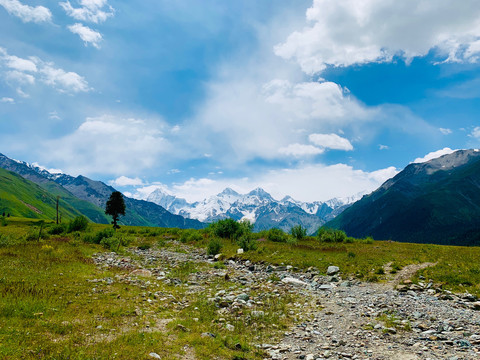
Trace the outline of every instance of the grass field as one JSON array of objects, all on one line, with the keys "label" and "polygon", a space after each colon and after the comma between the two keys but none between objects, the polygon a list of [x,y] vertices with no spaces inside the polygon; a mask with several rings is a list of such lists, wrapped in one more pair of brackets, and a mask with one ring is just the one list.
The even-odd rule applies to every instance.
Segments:
[{"label": "grass field", "polygon": [[[293,310],[306,299],[293,298],[288,293],[276,298],[265,297],[261,310],[270,315],[254,321],[222,312],[206,299],[221,290],[231,291],[232,283],[220,277],[208,283],[204,293],[189,293],[186,287],[145,279],[130,283],[115,280],[127,274],[125,269],[97,267],[92,260],[92,254],[107,251],[112,242],[102,241],[103,245],[83,242],[105,229],[107,225],[90,224],[85,231],[48,235],[54,224],[41,225],[39,221],[10,217],[0,227],[0,359],[146,359],[151,351],[159,354],[162,359],[187,359],[190,351],[199,359],[228,359],[262,359],[265,355],[251,343],[271,342],[302,316]],[[222,239],[222,255],[227,258],[237,256],[256,262],[290,265],[299,270],[314,267],[324,273],[329,265],[339,265],[343,278],[352,277],[368,281],[381,281],[385,276],[383,266],[389,262],[393,272],[411,263],[434,262],[438,265],[423,270],[418,274],[450,290],[480,295],[480,249],[361,240],[348,243],[323,243],[314,238],[307,238],[298,242],[284,243],[265,241],[257,242],[257,249],[235,256],[238,246],[234,241]],[[161,247],[182,251],[181,244],[205,249],[212,236],[207,230],[200,230],[193,236],[182,236],[183,230],[124,226],[115,236],[122,238],[122,242],[115,242],[115,251],[124,255],[127,247]],[[185,263],[173,269],[162,263],[154,263],[149,266],[165,268],[167,275],[185,280],[193,273],[207,273],[213,269],[210,264]],[[268,288],[251,289],[252,297],[268,293]],[[224,322],[232,323],[234,331],[224,331]],[[216,337],[201,336],[208,332]]]}]

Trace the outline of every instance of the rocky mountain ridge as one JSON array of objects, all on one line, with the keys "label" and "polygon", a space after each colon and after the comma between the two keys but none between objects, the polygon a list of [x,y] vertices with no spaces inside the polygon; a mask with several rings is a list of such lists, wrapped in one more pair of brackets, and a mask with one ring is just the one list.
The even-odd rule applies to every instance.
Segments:
[{"label": "rocky mountain ridge", "polygon": [[326,225],[346,231],[348,235],[356,237],[372,236],[376,239],[387,239],[408,242],[462,245],[480,245],[480,229],[477,222],[480,217],[480,151],[475,149],[457,151],[423,163],[412,163],[394,177],[388,180],[372,193],[363,198]]},{"label": "rocky mountain ridge", "polygon": [[[67,174],[57,173],[51,173],[44,168],[21,161],[11,159],[0,153],[0,167],[14,172],[46,189],[46,190],[64,197],[66,192],[70,196],[87,202],[94,205],[101,214],[110,195],[115,189],[100,181],[93,180],[81,175],[74,177]],[[124,197],[127,210],[126,215],[122,217],[121,222],[126,225],[171,227],[186,228],[193,228],[198,229],[207,226],[196,219],[187,219],[179,215],[173,214],[168,211],[163,207],[147,201]]]},{"label": "rocky mountain ridge", "polygon": [[280,200],[276,200],[262,188],[257,188],[246,194],[241,194],[230,188],[227,188],[218,194],[209,197],[201,201],[190,203],[184,199],[169,193],[162,189],[157,189],[148,196],[147,200],[164,207],[171,212],[188,218],[195,219],[205,222],[210,222],[230,217],[236,220],[248,220],[255,224],[255,231],[277,227],[287,231],[293,226],[300,224],[307,228],[308,233],[313,233],[323,224],[337,215],[354,202],[361,198],[362,193],[349,197],[332,199],[325,202],[302,202],[287,196]]}]

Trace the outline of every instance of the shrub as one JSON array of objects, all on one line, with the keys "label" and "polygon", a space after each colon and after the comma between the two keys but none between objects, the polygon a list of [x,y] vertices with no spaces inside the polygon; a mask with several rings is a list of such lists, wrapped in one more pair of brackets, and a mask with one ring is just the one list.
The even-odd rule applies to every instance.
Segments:
[{"label": "shrub", "polygon": [[78,216],[69,223],[68,228],[68,232],[70,233],[76,231],[84,231],[87,229],[89,221],[88,220],[85,216],[81,215],[82,216]]},{"label": "shrub", "polygon": [[99,231],[95,234],[94,243],[99,244],[100,244],[103,239],[106,238],[113,237],[115,233],[115,231],[111,228],[106,228],[104,229]]},{"label": "shrub", "polygon": [[337,242],[337,243],[346,241],[347,237],[344,231],[339,230],[329,229],[320,228],[317,236],[320,241],[325,242]]},{"label": "shrub", "polygon": [[220,239],[216,238],[212,238],[209,242],[207,246],[207,254],[210,255],[214,255],[219,254],[223,246],[223,245]]},{"label": "shrub", "polygon": [[0,226],[7,226],[7,221],[4,215],[0,217]]},{"label": "shrub", "polygon": [[209,225],[208,230],[212,232],[216,236],[222,238],[227,238],[233,240],[240,238],[241,236],[250,234],[252,231],[254,226],[249,220],[245,220],[238,222],[233,219],[230,218],[226,219],[220,220]]},{"label": "shrub", "polygon": [[65,233],[67,230],[67,225],[65,224],[55,224],[49,229],[48,233],[52,235],[59,235]]},{"label": "shrub", "polygon": [[301,225],[296,225],[290,229],[290,233],[294,238],[298,240],[302,240],[307,234],[307,229],[305,228]]},{"label": "shrub", "polygon": [[103,238],[100,243],[104,248],[111,250],[118,250],[118,249],[120,245],[120,239],[116,237],[111,237],[107,238]]},{"label": "shrub", "polygon": [[281,229],[277,228],[273,228],[269,230],[268,231],[266,236],[267,240],[275,242],[287,242],[287,236]]},{"label": "shrub", "polygon": [[237,241],[238,246],[244,250],[245,251],[256,250],[257,248],[257,242],[249,235],[242,235]]},{"label": "shrub", "polygon": [[151,244],[145,243],[141,244],[138,247],[139,250],[147,250],[151,248]]},{"label": "shrub", "polygon": [[179,239],[179,241],[183,243],[190,242],[197,242],[202,240],[203,238],[200,232],[196,230],[184,230],[181,235]]}]

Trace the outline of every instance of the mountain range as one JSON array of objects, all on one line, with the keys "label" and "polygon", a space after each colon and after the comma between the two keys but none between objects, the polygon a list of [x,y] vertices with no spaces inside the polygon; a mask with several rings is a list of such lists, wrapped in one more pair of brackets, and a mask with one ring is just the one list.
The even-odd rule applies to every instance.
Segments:
[{"label": "mountain range", "polygon": [[462,245],[480,245],[480,150],[458,150],[453,153],[422,163],[412,163],[394,177],[388,180],[375,191],[354,204],[324,226],[344,230],[348,235],[356,237],[372,236],[376,239],[388,239],[405,242]]},{"label": "mountain range", "polygon": [[[25,162],[11,159],[0,153],[0,167],[15,173],[39,186],[46,191],[54,196],[59,196],[64,201],[94,222],[101,223],[109,223],[109,219],[104,212],[106,202],[111,194],[116,189],[99,181],[95,181],[81,175],[76,177],[64,174],[53,174],[37,166],[32,165]],[[186,219],[179,215],[172,214],[164,208],[151,202],[124,197],[126,208],[126,215],[121,218],[121,223],[128,225],[188,228],[202,228],[207,225],[195,219]]]},{"label": "mountain range", "polygon": [[364,194],[358,194],[354,196],[345,198],[337,198],[324,202],[304,202],[298,201],[288,196],[280,200],[276,200],[262,188],[258,188],[246,194],[241,194],[228,187],[220,193],[207,198],[202,201],[191,203],[161,189],[157,189],[148,196],[146,200],[156,203],[171,212],[192,219],[197,219],[203,222],[212,222],[220,219],[231,218],[238,220],[248,220],[254,223],[254,230],[258,231],[277,227],[285,231],[289,231],[291,227],[300,224],[306,228],[308,233],[312,234],[327,221],[333,218]]}]

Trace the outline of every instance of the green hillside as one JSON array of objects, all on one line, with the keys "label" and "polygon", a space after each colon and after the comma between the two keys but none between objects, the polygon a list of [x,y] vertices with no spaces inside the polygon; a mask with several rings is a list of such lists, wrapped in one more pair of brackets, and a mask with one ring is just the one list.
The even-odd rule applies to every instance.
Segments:
[{"label": "green hillside", "polygon": [[5,213],[14,216],[52,220],[56,218],[56,197],[60,196],[59,206],[62,219],[70,219],[80,215],[84,215],[94,222],[104,223],[108,223],[109,220],[101,209],[89,203],[76,198],[67,191],[57,187],[52,187],[52,193],[15,173],[0,168],[0,214]]}]

